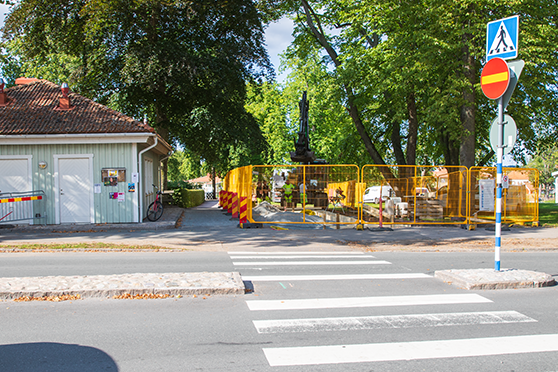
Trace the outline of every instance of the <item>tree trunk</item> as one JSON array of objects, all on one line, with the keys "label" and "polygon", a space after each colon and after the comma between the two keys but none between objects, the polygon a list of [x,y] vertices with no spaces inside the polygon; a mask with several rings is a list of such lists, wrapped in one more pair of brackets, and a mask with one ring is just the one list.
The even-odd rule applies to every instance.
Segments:
[{"label": "tree trunk", "polygon": [[440,146],[443,152],[444,160],[444,164],[449,165],[460,165],[460,160],[459,156],[460,154],[460,143],[457,142],[451,139],[449,132],[449,129],[440,124],[439,140]]},{"label": "tree trunk", "polygon": [[475,165],[475,117],[476,113],[474,85],[476,81],[475,64],[475,59],[469,48],[472,38],[472,34],[463,34],[462,58],[463,62],[463,71],[465,76],[468,81],[468,85],[463,89],[463,98],[466,103],[460,107],[460,113],[463,130],[460,151],[460,165],[470,167]]},{"label": "tree trunk", "polygon": [[216,181],[216,174],[215,167],[212,167],[212,173],[211,177],[212,181],[213,199],[217,199]]},{"label": "tree trunk", "polygon": [[[386,121],[391,120],[391,125],[392,129],[391,136],[391,140],[392,148],[394,153],[395,159],[398,165],[406,165],[406,160],[405,155],[402,148],[401,143],[400,123],[396,120],[393,119],[395,115],[393,113],[391,109],[388,109]],[[392,95],[388,92],[384,92],[384,97],[389,107],[391,107],[391,101]]]},{"label": "tree trunk", "polygon": [[416,165],[416,152],[418,136],[418,129],[419,125],[416,105],[416,101],[414,92],[411,92],[407,97],[407,105],[409,128],[409,132],[407,144],[406,155],[406,165]]}]

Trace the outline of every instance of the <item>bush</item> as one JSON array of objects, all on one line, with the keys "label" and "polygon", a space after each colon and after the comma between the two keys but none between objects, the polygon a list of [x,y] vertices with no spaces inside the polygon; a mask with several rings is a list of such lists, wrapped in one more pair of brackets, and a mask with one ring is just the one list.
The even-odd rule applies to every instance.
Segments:
[{"label": "bush", "polygon": [[205,200],[205,191],[198,189],[193,190],[189,189],[179,188],[174,190],[172,196],[174,204],[182,208],[190,208],[198,206],[202,204]]},{"label": "bush", "polygon": [[179,188],[184,189],[191,189],[189,190],[196,189],[201,189],[201,186],[185,181],[169,181],[171,180],[167,181],[167,189],[175,189]]}]

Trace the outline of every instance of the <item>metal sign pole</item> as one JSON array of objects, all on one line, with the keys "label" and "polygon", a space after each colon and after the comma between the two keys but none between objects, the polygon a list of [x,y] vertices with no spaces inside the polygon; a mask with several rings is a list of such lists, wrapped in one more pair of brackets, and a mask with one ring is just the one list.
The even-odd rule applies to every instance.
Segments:
[{"label": "metal sign pole", "polygon": [[495,270],[500,272],[500,259],[501,237],[501,225],[502,203],[502,168],[504,147],[504,143],[503,139],[504,135],[503,110],[503,99],[501,96],[498,100],[498,136],[497,159],[497,177],[496,181],[497,185],[496,212],[495,235]]}]

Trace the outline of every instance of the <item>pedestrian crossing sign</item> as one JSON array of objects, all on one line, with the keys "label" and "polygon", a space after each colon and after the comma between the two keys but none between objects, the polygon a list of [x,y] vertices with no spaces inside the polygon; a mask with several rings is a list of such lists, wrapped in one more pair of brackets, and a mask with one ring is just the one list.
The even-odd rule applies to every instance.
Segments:
[{"label": "pedestrian crossing sign", "polygon": [[487,25],[486,61],[488,62],[491,59],[497,57],[504,59],[504,60],[516,58],[518,54],[518,37],[519,15],[510,17],[490,22]]}]

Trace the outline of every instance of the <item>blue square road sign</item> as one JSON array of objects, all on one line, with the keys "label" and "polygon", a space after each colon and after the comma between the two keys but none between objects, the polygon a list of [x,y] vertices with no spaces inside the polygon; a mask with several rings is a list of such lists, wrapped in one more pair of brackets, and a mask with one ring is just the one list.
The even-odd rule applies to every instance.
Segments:
[{"label": "blue square road sign", "polygon": [[510,17],[490,22],[487,25],[486,61],[488,62],[491,59],[497,57],[504,59],[504,60],[516,58],[518,54],[518,37],[519,15]]}]

